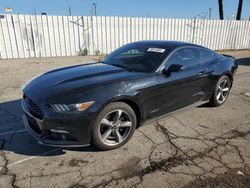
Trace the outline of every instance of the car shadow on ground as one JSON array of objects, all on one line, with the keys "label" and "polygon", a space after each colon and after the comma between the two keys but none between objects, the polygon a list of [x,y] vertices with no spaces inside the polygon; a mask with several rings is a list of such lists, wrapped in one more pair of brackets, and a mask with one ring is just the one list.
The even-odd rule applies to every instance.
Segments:
[{"label": "car shadow on ground", "polygon": [[98,152],[98,150],[92,146],[81,147],[77,148],[67,148],[51,147],[38,144],[36,140],[27,132],[25,128],[22,120],[23,112],[21,106],[21,101],[19,98],[18,100],[8,101],[9,102],[0,103],[0,148],[2,151],[11,152],[18,154],[30,156],[49,156],[60,155],[64,154],[68,150],[72,151],[87,152]]},{"label": "car shadow on ground", "polygon": [[246,57],[248,58],[240,58],[235,61],[237,61],[239,65],[246,66],[250,66],[250,57]]},{"label": "car shadow on ground", "polygon": [[205,103],[196,107],[197,108],[212,108],[214,107],[210,105],[208,101],[207,103]]}]

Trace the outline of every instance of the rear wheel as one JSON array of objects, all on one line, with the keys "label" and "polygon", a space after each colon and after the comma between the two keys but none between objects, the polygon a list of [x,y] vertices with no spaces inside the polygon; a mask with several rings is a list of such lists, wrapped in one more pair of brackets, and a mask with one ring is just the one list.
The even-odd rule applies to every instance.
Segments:
[{"label": "rear wheel", "polygon": [[215,107],[223,105],[227,99],[231,88],[231,81],[228,76],[224,75],[219,79],[217,83],[214,91],[212,96],[210,100],[210,105]]},{"label": "rear wheel", "polygon": [[94,145],[98,148],[102,150],[109,150],[114,149],[120,147],[129,141],[129,140],[132,136],[135,130],[136,126],[136,122],[137,122],[135,113],[131,107],[125,103],[119,102],[114,102],[116,103],[111,103],[104,108],[100,113],[97,118],[92,130],[92,141]]}]

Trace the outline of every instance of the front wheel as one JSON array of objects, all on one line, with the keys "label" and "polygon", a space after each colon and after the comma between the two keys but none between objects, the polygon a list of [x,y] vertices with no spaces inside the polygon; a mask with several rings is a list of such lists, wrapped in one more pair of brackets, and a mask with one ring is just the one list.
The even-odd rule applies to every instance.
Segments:
[{"label": "front wheel", "polygon": [[228,98],[231,87],[231,81],[228,76],[224,75],[218,81],[215,88],[212,96],[210,100],[210,105],[215,107],[223,105],[227,99]]},{"label": "front wheel", "polygon": [[95,146],[99,149],[104,150],[109,150],[114,149],[120,147],[129,141],[133,134],[135,130],[137,121],[135,113],[131,107],[125,103],[119,102],[114,102],[116,103],[111,103],[104,108],[99,114],[96,119],[95,123],[92,130],[92,141]]}]

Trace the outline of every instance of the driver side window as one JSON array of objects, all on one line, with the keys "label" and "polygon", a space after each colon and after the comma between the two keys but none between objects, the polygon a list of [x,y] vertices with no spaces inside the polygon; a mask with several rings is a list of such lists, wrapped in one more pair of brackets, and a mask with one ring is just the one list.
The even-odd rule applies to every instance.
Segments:
[{"label": "driver side window", "polygon": [[182,48],[173,53],[169,59],[168,59],[166,63],[165,68],[168,68],[170,65],[175,64],[181,65],[186,68],[187,67],[192,67],[197,65],[200,64],[200,54],[199,49],[195,48]]}]

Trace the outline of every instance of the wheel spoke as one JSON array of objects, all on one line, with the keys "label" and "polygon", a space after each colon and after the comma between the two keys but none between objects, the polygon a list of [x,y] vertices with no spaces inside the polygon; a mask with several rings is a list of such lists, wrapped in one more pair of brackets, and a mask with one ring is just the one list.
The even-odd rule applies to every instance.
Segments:
[{"label": "wheel spoke", "polygon": [[124,121],[126,122],[120,122],[122,123],[118,126],[121,128],[126,127],[131,127],[132,126],[132,122],[128,121]]},{"label": "wheel spoke", "polygon": [[114,133],[115,137],[117,142],[120,143],[122,142],[122,137],[119,131],[120,130],[116,130]]},{"label": "wheel spoke", "polygon": [[224,98],[223,93],[221,93],[220,98],[221,101],[224,101]]},{"label": "wheel spoke", "polygon": [[109,128],[110,129],[106,130],[107,131],[103,133],[102,138],[103,142],[105,142],[110,134],[111,134],[112,130]]},{"label": "wheel spoke", "polygon": [[229,91],[229,90],[228,86],[227,88],[224,88],[223,91],[226,92],[224,91]]},{"label": "wheel spoke", "polygon": [[115,113],[114,121],[117,122],[119,121],[123,112],[122,110],[117,110]]},{"label": "wheel spoke", "polygon": [[223,100],[227,97],[222,94],[221,95],[222,101],[225,101]]},{"label": "wheel spoke", "polygon": [[101,122],[101,124],[109,126],[112,126],[111,121],[110,122],[107,118],[103,118]]},{"label": "wheel spoke", "polygon": [[218,93],[216,98],[218,99],[216,100],[219,100],[221,96],[221,92]]},{"label": "wheel spoke", "polygon": [[226,86],[227,82],[227,80],[225,80],[221,83],[221,87],[224,88]]}]

